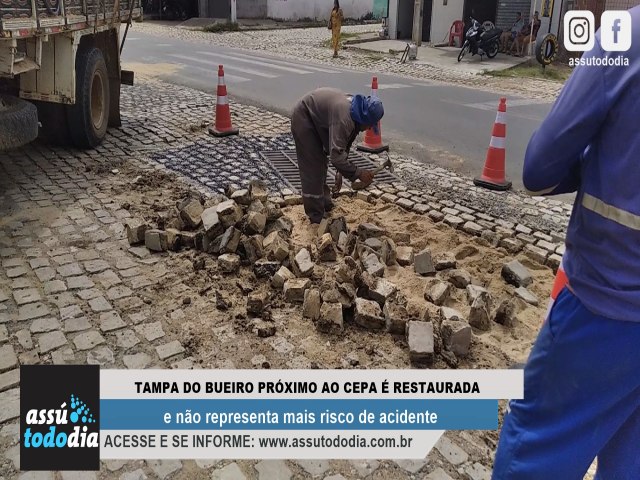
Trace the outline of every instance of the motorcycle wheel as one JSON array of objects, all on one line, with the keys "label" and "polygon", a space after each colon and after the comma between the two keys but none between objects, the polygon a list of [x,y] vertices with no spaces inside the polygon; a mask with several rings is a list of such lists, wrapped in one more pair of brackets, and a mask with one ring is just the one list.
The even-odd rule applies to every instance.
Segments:
[{"label": "motorcycle wheel", "polygon": [[466,53],[469,49],[469,45],[468,41],[465,41],[459,53],[459,54],[457,59],[459,63],[465,55]]},{"label": "motorcycle wheel", "polygon": [[488,48],[486,52],[487,57],[490,59],[494,58],[498,53],[499,49],[499,45],[497,41],[494,41]]}]

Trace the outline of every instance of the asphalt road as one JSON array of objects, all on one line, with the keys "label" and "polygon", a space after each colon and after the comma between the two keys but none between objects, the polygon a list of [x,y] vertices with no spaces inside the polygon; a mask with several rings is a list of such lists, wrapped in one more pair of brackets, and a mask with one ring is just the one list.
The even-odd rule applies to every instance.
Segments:
[{"label": "asphalt road", "polygon": [[[331,86],[353,93],[369,93],[372,75],[377,74],[380,86],[379,95],[385,104],[385,116],[382,122],[383,141],[390,143],[392,149],[427,162],[435,162],[469,175],[477,175],[482,169],[500,95],[474,89],[415,80],[398,76],[356,71],[335,66],[299,61],[286,60],[259,52],[219,47],[146,35],[136,32],[127,39],[123,54],[123,62],[139,69],[144,68],[139,64],[153,64],[144,69],[167,81],[214,93],[217,85],[217,64],[224,64],[229,95],[238,99],[286,114],[304,93],[321,86]],[[521,176],[524,153],[530,136],[551,108],[551,104],[510,95],[507,99],[507,174],[513,181],[516,188],[522,188]]]}]

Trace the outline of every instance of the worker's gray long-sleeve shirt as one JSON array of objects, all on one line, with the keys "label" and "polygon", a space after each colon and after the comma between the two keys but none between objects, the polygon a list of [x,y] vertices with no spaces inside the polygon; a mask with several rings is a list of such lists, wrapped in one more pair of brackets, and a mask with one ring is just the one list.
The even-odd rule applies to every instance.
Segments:
[{"label": "worker's gray long-sleeve shirt", "polygon": [[361,171],[347,159],[352,144],[359,132],[359,126],[353,120],[350,113],[351,105],[351,100],[345,93],[337,89],[329,88],[319,88],[303,97],[298,104],[304,107],[320,138],[325,152],[336,169],[344,176],[352,181],[358,178]]}]

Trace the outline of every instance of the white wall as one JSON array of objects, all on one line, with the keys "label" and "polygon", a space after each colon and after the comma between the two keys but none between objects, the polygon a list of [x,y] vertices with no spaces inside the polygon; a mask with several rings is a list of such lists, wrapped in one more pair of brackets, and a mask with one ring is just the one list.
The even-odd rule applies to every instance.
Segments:
[{"label": "white wall", "polygon": [[[274,19],[295,20],[303,18],[324,19],[328,20],[333,4],[333,0],[268,0],[267,7],[267,16]],[[343,11],[345,18],[359,18],[373,11],[373,0],[340,0],[340,5]]]},{"label": "white wall", "polygon": [[452,23],[456,20],[462,20],[464,4],[464,0],[447,0],[447,5],[443,5],[443,0],[433,0],[431,27],[431,42],[434,44],[438,44],[448,40],[448,36]]},{"label": "white wall", "polygon": [[388,21],[389,31],[389,39],[397,39],[397,30],[398,8],[399,0],[390,0],[389,3]]}]

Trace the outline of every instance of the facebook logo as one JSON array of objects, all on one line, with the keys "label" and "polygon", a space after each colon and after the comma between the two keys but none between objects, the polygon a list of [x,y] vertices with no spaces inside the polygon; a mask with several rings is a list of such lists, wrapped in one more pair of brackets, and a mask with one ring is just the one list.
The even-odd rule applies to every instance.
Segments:
[{"label": "facebook logo", "polygon": [[632,34],[632,25],[631,16],[628,11],[604,11],[601,17],[601,26],[600,30],[601,38],[601,45],[604,50],[609,51],[627,51],[631,48]]}]

